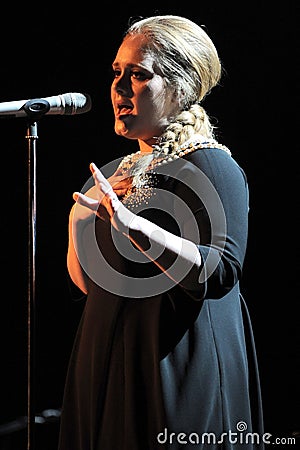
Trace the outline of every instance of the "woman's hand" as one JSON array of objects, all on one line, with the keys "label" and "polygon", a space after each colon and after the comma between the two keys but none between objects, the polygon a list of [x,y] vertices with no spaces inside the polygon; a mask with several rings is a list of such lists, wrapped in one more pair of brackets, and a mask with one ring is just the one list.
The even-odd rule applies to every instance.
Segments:
[{"label": "woman's hand", "polygon": [[[95,216],[95,215],[94,211],[81,205],[81,203],[76,201],[76,202],[72,207],[70,213],[70,220],[75,223],[87,223],[93,220]],[[97,201],[97,191],[96,186],[92,186],[89,190],[84,193],[85,197],[95,201]],[[73,195],[74,200],[76,200],[77,196],[75,192]]]},{"label": "woman's hand", "polygon": [[135,215],[128,210],[121,202],[117,196],[123,197],[131,184],[131,179],[117,171],[107,180],[94,163],[90,163],[90,169],[94,179],[95,185],[92,189],[92,195],[83,194],[79,192],[74,192],[73,196],[77,206],[78,204],[82,207],[86,207],[90,212],[86,212],[86,216],[89,217],[93,213],[103,220],[109,220],[118,231],[127,231],[130,223]]},{"label": "woman's hand", "polygon": [[132,185],[132,176],[127,176],[121,169],[117,169],[117,171],[111,176],[107,179],[111,185],[114,191],[117,195],[120,199],[121,198],[126,194],[128,190]]}]

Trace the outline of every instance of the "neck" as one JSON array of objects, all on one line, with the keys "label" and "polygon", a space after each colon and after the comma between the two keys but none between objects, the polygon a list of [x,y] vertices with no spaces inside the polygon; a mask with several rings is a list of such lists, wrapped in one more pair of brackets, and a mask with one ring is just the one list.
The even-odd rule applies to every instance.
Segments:
[{"label": "neck", "polygon": [[153,146],[156,140],[152,139],[148,141],[138,140],[140,152],[143,153],[152,153],[153,151]]}]

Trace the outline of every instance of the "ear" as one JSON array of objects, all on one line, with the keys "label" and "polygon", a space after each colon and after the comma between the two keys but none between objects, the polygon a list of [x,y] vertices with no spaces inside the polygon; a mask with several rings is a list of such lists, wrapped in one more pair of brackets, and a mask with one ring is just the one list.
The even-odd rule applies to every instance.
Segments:
[{"label": "ear", "polygon": [[175,102],[180,103],[183,96],[183,91],[177,87],[175,86],[170,86],[169,89],[170,95],[173,102]]},{"label": "ear", "polygon": [[179,109],[184,109],[186,102],[186,96],[182,88],[177,90],[174,89],[174,101],[176,101],[178,105]]}]

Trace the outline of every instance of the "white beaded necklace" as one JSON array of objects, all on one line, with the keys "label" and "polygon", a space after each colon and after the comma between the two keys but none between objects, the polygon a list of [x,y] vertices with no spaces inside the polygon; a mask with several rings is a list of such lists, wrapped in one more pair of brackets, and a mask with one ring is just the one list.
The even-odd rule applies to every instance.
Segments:
[{"label": "white beaded necklace", "polygon": [[[154,169],[158,166],[169,163],[177,159],[185,156],[199,149],[207,149],[211,148],[223,150],[224,151],[231,156],[230,150],[224,145],[220,144],[214,139],[209,139],[199,135],[195,135],[180,146],[174,151],[168,154],[164,154],[159,146],[154,146],[154,149],[152,153],[143,153],[140,151],[135,152],[124,157],[119,165],[118,169],[121,169],[123,174],[126,174],[133,177],[132,185],[122,199],[124,205],[131,209],[136,208],[143,204],[148,204],[149,200],[155,193],[154,189],[157,182]],[[139,170],[138,163],[141,159],[143,157],[143,167],[147,167],[143,171]]]}]

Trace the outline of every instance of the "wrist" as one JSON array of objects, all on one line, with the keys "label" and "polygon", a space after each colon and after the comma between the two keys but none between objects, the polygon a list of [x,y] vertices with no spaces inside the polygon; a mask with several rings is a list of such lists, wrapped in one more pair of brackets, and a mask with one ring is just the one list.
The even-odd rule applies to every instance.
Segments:
[{"label": "wrist", "polygon": [[70,211],[69,217],[69,221],[75,226],[86,224],[90,222],[95,219],[95,215],[94,212],[85,207],[82,206],[77,203],[75,203],[72,207]]}]

